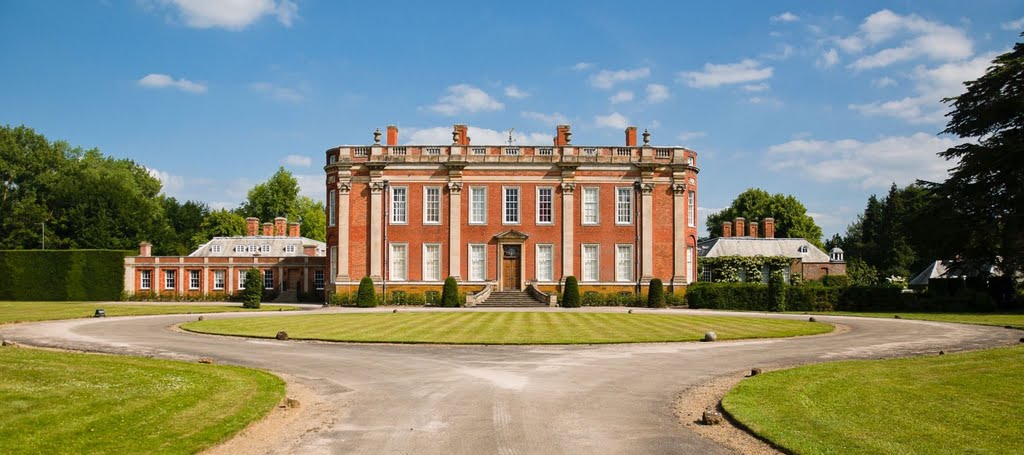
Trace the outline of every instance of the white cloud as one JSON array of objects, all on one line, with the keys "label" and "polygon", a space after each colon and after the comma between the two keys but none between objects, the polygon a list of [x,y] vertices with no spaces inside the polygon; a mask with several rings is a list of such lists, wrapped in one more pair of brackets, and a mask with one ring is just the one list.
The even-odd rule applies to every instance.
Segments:
[{"label": "white cloud", "polygon": [[[409,128],[407,144],[416,145],[432,145],[451,144],[452,134],[452,127],[439,127],[417,128]],[[467,134],[470,138],[473,145],[488,145],[495,146],[508,144],[509,131],[501,131],[470,126]],[[518,131],[512,131],[513,143],[517,145],[551,145],[553,141],[553,134],[533,132],[526,133]]]},{"label": "white cloud", "polygon": [[897,118],[913,124],[938,124],[943,122],[948,108],[940,99],[960,95],[965,89],[962,82],[976,79],[984,74],[987,68],[996,56],[996,52],[990,52],[966,61],[949,63],[930,68],[920,65],[914,69],[911,78],[915,83],[915,95],[893,100],[848,105],[848,107],[866,116],[877,116]]},{"label": "white cloud", "polygon": [[771,78],[773,73],[773,67],[762,67],[760,62],[752,59],[745,59],[739,62],[728,64],[718,64],[706,63],[701,71],[686,71],[678,73],[678,80],[685,83],[691,87],[700,88],[712,88],[724,85],[759,81]]},{"label": "white cloud", "polygon": [[592,86],[603,89],[611,89],[616,83],[636,80],[645,78],[649,76],[650,72],[649,68],[643,67],[629,70],[619,70],[615,71],[607,70],[603,70],[595,74],[590,77],[590,82]]},{"label": "white cloud", "polygon": [[783,60],[787,59],[792,56],[795,52],[795,48],[791,45],[787,44],[782,44],[779,48],[778,52],[772,52],[761,54],[761,57],[768,59],[777,60]]},{"label": "white cloud", "polygon": [[772,22],[795,22],[801,20],[798,16],[788,11],[783,13],[776,16],[771,17],[770,20]]},{"label": "white cloud", "polygon": [[676,136],[679,140],[684,142],[704,137],[708,134],[702,131],[685,131]]},{"label": "white cloud", "polygon": [[709,215],[717,213],[723,211],[727,207],[702,207],[698,206],[697,211],[698,225],[697,223],[698,230],[707,228],[707,219]]},{"label": "white cloud", "polygon": [[648,84],[646,88],[646,103],[653,104],[660,103],[667,100],[670,96],[669,88],[664,85],[658,84]]},{"label": "white cloud", "polygon": [[784,103],[780,100],[776,98],[768,96],[754,96],[747,99],[752,104],[757,104],[775,107],[781,107]]},{"label": "white cloud", "polygon": [[889,87],[898,85],[898,82],[894,79],[886,76],[879,78],[873,79],[871,83],[873,87],[882,88]]},{"label": "white cloud", "polygon": [[629,119],[617,112],[613,112],[609,114],[602,116],[601,115],[595,116],[595,126],[600,127],[623,129],[630,125]]},{"label": "white cloud", "polygon": [[156,73],[152,73],[143,77],[137,81],[137,85],[148,88],[175,88],[186,92],[195,93],[205,93],[207,90],[207,86],[203,84],[194,82],[186,79],[175,79],[169,75]]},{"label": "white cloud", "polygon": [[289,154],[283,158],[279,162],[282,164],[288,165],[295,166],[307,167],[312,165],[312,158],[304,155]]},{"label": "white cloud", "polygon": [[505,96],[515,99],[522,99],[528,97],[529,93],[522,90],[515,86],[506,86],[504,90]]},{"label": "white cloud", "polygon": [[219,27],[231,30],[241,30],[266,16],[274,16],[283,26],[290,27],[298,15],[298,5],[290,0],[231,0],[221,1],[199,0],[171,0],[163,3],[172,5],[177,8],[186,25],[197,28],[210,28]]},{"label": "white cloud", "polygon": [[969,58],[973,53],[973,43],[962,29],[938,22],[928,20],[914,14],[908,15],[899,15],[887,9],[883,9],[868,16],[860,26],[854,35],[836,39],[837,45],[846,52],[857,53],[869,47],[878,45],[899,38],[899,45],[889,47],[854,61],[849,67],[856,70],[863,70],[888,66],[895,63],[921,57],[939,61],[955,61]]},{"label": "white cloud", "polygon": [[447,88],[448,93],[440,98],[437,104],[426,107],[426,109],[446,115],[455,115],[464,112],[498,111],[504,109],[504,104],[498,101],[482,90],[474,86],[467,84],[457,84]]},{"label": "white cloud", "polygon": [[250,90],[263,94],[272,99],[292,103],[300,103],[306,100],[306,96],[301,92],[292,88],[279,86],[265,82],[256,82],[249,84]]},{"label": "white cloud", "polygon": [[1012,21],[1001,23],[1000,27],[1004,30],[1011,31],[1019,32],[1024,26],[1024,17],[1020,18]]},{"label": "white cloud", "polygon": [[299,189],[299,195],[309,197],[315,200],[322,201],[325,199],[325,191],[324,176],[321,174],[293,174],[298,183]]},{"label": "white cloud", "polygon": [[568,118],[563,114],[556,112],[549,114],[538,112],[524,111],[520,115],[524,118],[538,121],[547,124],[555,125],[568,123]]},{"label": "white cloud", "polygon": [[609,98],[609,102],[614,104],[633,101],[634,97],[634,93],[631,91],[625,90],[627,91],[619,91]]},{"label": "white cloud", "polygon": [[745,85],[741,88],[747,92],[761,92],[769,89],[771,87],[766,83],[760,83],[758,84],[751,84]]},{"label": "white cloud", "polygon": [[579,62],[574,65],[573,66],[572,68],[577,71],[583,71],[589,69],[593,67],[593,63],[583,62]]},{"label": "white cloud", "polygon": [[839,62],[839,56],[837,51],[834,47],[825,52],[822,56],[816,63],[819,67],[828,68],[833,66]]},{"label": "white cloud", "polygon": [[167,172],[158,170],[153,168],[145,167],[145,168],[150,175],[160,181],[162,185],[162,191],[166,194],[174,197],[181,194],[180,193],[185,187],[185,180],[182,176],[171,174]]},{"label": "white cloud", "polygon": [[772,146],[768,148],[768,167],[777,171],[796,172],[797,175],[821,182],[849,182],[863,188],[885,187],[894,182],[901,186],[919,179],[938,181],[945,180],[947,169],[954,165],[935,154],[963,142],[957,139],[919,132],[909,136],[896,136],[884,137],[873,142],[863,142],[851,139],[828,141],[800,139]]}]

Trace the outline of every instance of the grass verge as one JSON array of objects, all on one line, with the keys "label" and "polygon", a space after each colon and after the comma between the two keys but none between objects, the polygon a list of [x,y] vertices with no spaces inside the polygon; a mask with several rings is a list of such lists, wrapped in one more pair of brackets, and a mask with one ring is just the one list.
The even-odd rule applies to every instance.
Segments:
[{"label": "grass verge", "polygon": [[709,331],[715,331],[719,340],[785,337],[825,333],[832,330],[832,325],[802,321],[740,317],[603,313],[506,312],[439,312],[435,313],[390,313],[305,315],[284,317],[215,320],[185,323],[180,327],[191,331],[227,335],[273,338],[278,331],[286,331],[290,338],[353,342],[425,343],[458,344],[563,344],[698,341]]},{"label": "grass verge", "polygon": [[835,362],[772,372],[744,380],[724,397],[722,405],[729,414],[752,431],[792,453],[891,453],[912,454],[963,453],[1012,453],[1024,446],[1024,434],[1018,424],[1024,420],[1024,396],[1021,392],[1019,380],[1024,374],[1024,346],[948,355],[888,360]]},{"label": "grass verge", "polygon": [[0,301],[0,324],[49,320],[84,318],[92,317],[96,308],[103,308],[108,316],[127,316],[173,314],[234,312],[243,311],[278,311],[282,309],[287,312],[295,307],[275,305],[262,305],[260,310],[243,309],[240,304],[229,306],[221,306],[197,304],[177,304],[173,305],[153,304],[124,303],[74,302],[44,302]]},{"label": "grass verge", "polygon": [[837,312],[814,313],[824,315],[893,318],[895,314],[905,319],[910,319],[971,324],[998,326],[1010,326],[1020,329],[1024,329],[1024,313],[1005,313],[1001,314],[991,313],[913,313],[891,312],[880,313],[870,312]]},{"label": "grass verge", "polygon": [[2,347],[0,352],[0,400],[4,409],[0,414],[0,453],[10,454],[29,453],[81,454],[88,453],[194,453],[225,440],[252,422],[266,415],[283,398],[285,385],[282,380],[268,373],[246,368],[109,355],[68,353],[9,347]]}]

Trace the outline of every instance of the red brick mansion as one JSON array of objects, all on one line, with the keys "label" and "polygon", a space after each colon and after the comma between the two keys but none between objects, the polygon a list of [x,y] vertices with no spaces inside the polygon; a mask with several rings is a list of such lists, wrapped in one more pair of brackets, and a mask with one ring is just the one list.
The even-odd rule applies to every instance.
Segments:
[{"label": "red brick mansion", "polygon": [[383,144],[377,131],[373,145],[343,145],[326,150],[328,291],[352,292],[365,275],[391,290],[415,292],[438,290],[445,277],[455,277],[464,291],[520,291],[531,287],[548,292],[558,289],[568,275],[576,276],[583,290],[630,291],[656,277],[677,288],[697,279],[697,153],[686,148],[651,146],[646,130],[638,146],[636,127],[626,128],[624,146],[580,146],[573,144],[569,125],[559,125],[552,146],[472,144],[467,125],[454,125],[451,145],[399,145],[397,127],[388,126]]}]

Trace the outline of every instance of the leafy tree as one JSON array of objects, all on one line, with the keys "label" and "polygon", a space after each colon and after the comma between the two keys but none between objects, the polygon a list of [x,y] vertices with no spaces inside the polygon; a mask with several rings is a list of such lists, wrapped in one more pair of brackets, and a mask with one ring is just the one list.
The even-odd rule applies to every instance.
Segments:
[{"label": "leafy tree", "polygon": [[244,286],[242,293],[243,308],[260,308],[261,304],[263,289],[263,282],[259,269],[253,268],[246,272]]},{"label": "leafy tree", "polygon": [[224,209],[211,211],[203,220],[192,239],[193,244],[197,246],[207,242],[214,237],[219,237],[241,236],[245,234],[245,220],[242,216]]},{"label": "leafy tree", "polygon": [[863,260],[864,264],[880,276],[910,276],[938,256],[932,239],[936,232],[941,232],[933,221],[931,213],[934,202],[934,194],[921,185],[909,185],[901,189],[893,184],[885,197],[880,200],[875,194],[870,196],[863,214],[847,228],[846,235],[837,244],[843,249],[849,261],[856,257]]},{"label": "leafy tree", "polygon": [[653,278],[650,282],[647,302],[647,306],[651,308],[666,308],[666,303],[664,293],[663,282],[658,278]]},{"label": "leafy tree", "polygon": [[296,219],[301,220],[301,235],[308,238],[321,241],[326,241],[326,226],[327,222],[324,204],[321,202],[307,196],[300,196],[297,200],[295,209]]},{"label": "leafy tree", "polygon": [[952,107],[944,134],[954,134],[970,141],[938,153],[942,157],[957,163],[945,182],[927,184],[937,195],[935,212],[944,233],[940,248],[947,258],[958,258],[967,265],[996,264],[1005,275],[1013,277],[1021,270],[1024,259],[1024,141],[1024,43],[1017,42],[1011,51],[996,57],[984,76],[966,83],[966,92],[956,97],[945,99]]},{"label": "leafy tree", "polygon": [[373,280],[369,276],[361,278],[357,293],[356,302],[357,307],[377,307],[377,302]]},{"label": "leafy tree", "polygon": [[276,217],[283,216],[292,218],[297,216],[296,211],[299,189],[297,179],[288,171],[280,166],[278,170],[267,182],[258,184],[249,190],[246,201],[240,207],[241,215],[248,217],[256,217],[263,221],[269,221]]},{"label": "leafy tree", "polygon": [[459,294],[457,282],[454,277],[448,276],[444,282],[442,291],[441,302],[441,306],[448,307],[457,307],[461,306],[459,300]]},{"label": "leafy tree", "polygon": [[854,257],[847,261],[847,267],[846,276],[849,277],[850,285],[857,286],[876,286],[879,282],[879,273],[875,268],[869,265],[861,258]]},{"label": "leafy tree", "polygon": [[571,275],[566,278],[563,294],[562,306],[569,308],[578,308],[581,304],[580,293],[576,277]]},{"label": "leafy tree", "polygon": [[187,255],[200,245],[208,240],[195,241],[203,223],[210,212],[209,208],[204,202],[188,201],[181,205],[174,197],[161,197],[160,201],[163,208],[164,218],[166,222],[162,231],[156,238],[151,239],[154,245],[154,253],[160,255]]},{"label": "leafy tree", "polygon": [[[781,238],[804,238],[819,247],[823,247],[821,242],[822,230],[807,213],[807,208],[793,196],[779,193],[773,195],[764,190],[751,188],[738,195],[729,206],[721,211],[708,216],[708,231],[712,237],[722,236],[722,222],[731,222],[737,217],[743,217],[748,221],[760,221],[769,217],[774,218],[774,236]],[[747,233],[733,233],[741,236]],[[760,232],[763,233],[763,226],[760,226]]]}]

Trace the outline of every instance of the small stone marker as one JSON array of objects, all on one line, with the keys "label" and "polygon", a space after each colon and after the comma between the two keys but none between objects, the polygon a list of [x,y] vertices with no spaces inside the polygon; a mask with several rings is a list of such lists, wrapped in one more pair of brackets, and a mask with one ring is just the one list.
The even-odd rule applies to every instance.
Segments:
[{"label": "small stone marker", "polygon": [[276,335],[275,339],[280,340],[287,340],[289,339],[288,334],[284,331],[279,331]]},{"label": "small stone marker", "polygon": [[720,413],[714,410],[707,410],[703,412],[701,423],[705,425],[719,425],[724,423],[724,416]]},{"label": "small stone marker", "polygon": [[760,368],[753,368],[750,373],[750,376],[755,376],[762,373],[762,369]]},{"label": "small stone marker", "polygon": [[288,408],[299,408],[300,404],[299,400],[292,398],[286,398],[285,403],[285,407]]},{"label": "small stone marker", "polygon": [[627,312],[628,314],[632,314],[633,313],[633,309],[629,309]]},{"label": "small stone marker", "polygon": [[816,318],[812,316],[807,320],[810,322],[817,322]]},{"label": "small stone marker", "polygon": [[106,314],[104,309],[96,309],[93,317],[96,318],[106,317]]},{"label": "small stone marker", "polygon": [[1024,343],[1024,337],[1023,337],[1018,340],[1022,343]]},{"label": "small stone marker", "polygon": [[899,315],[894,315],[894,319],[901,319],[901,316]]},{"label": "small stone marker", "polygon": [[[1,344],[0,342],[0,345],[7,347],[8,346],[12,347],[16,347],[18,346],[17,343],[13,342],[14,341],[3,340]],[[1024,341],[1024,339],[1021,340]]]},{"label": "small stone marker", "polygon": [[205,357],[199,359],[198,363],[203,364],[213,364],[214,362],[212,358]]},{"label": "small stone marker", "polygon": [[945,355],[945,351],[944,350],[940,350],[939,353],[939,355]]},{"label": "small stone marker", "polygon": [[704,336],[703,341],[707,342],[711,342],[716,341],[717,337],[717,335],[712,331],[708,331],[710,332],[706,332]]},{"label": "small stone marker", "polygon": [[197,319],[198,321],[202,321],[204,320],[204,316],[200,315],[200,317],[199,315]]},{"label": "small stone marker", "polygon": [[394,309],[393,312],[394,313],[398,313],[398,309]]}]

